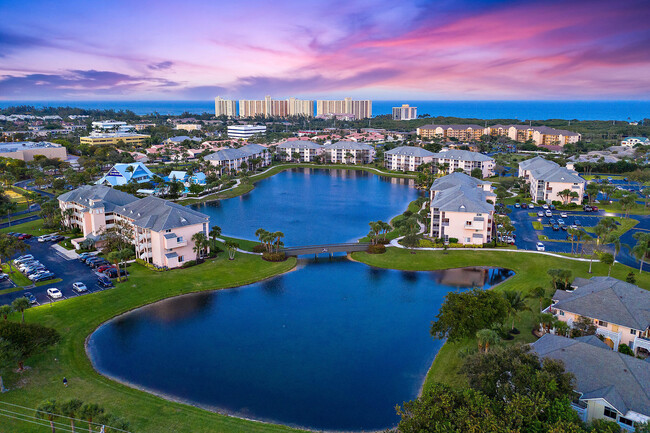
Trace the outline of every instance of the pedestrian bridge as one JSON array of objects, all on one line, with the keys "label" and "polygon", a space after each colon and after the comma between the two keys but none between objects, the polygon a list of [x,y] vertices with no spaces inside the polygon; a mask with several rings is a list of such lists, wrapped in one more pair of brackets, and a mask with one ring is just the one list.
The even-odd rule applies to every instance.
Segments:
[{"label": "pedestrian bridge", "polygon": [[369,243],[340,243],[338,244],[315,245],[307,246],[288,247],[281,250],[286,256],[290,256],[328,254],[332,255],[333,253],[340,252],[346,252],[346,253],[362,251],[366,251],[371,244]]}]

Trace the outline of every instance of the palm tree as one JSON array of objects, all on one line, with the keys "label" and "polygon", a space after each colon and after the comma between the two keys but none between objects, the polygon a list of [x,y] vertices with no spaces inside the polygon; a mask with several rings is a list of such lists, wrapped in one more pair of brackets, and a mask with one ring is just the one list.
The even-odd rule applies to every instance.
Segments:
[{"label": "palm tree", "polygon": [[213,225],[210,230],[209,232],[209,236],[213,239],[211,240],[215,240],[221,236],[222,231],[221,227],[217,226],[218,225]]},{"label": "palm tree", "polygon": [[281,242],[281,238],[282,238],[285,236],[283,232],[278,231],[273,233],[273,237],[275,240],[276,253],[277,252],[279,252],[279,250]]},{"label": "palm tree", "polygon": [[522,294],[520,291],[514,291],[508,290],[502,293],[508,303],[508,313],[509,317],[512,316],[512,324],[511,329],[514,330],[514,324],[519,312],[531,309],[526,305],[526,303]]},{"label": "palm tree", "polygon": [[559,277],[560,270],[558,269],[549,269],[548,268],[547,273],[550,277],[551,275],[553,287],[557,290],[557,280]]},{"label": "palm tree", "polygon": [[225,241],[225,245],[227,248],[229,256],[229,260],[234,260],[236,251],[239,246],[236,242],[229,240]]},{"label": "palm tree", "polygon": [[540,323],[546,333],[550,331],[550,329],[554,326],[557,321],[557,319],[553,314],[547,313],[542,313],[539,318]]},{"label": "palm tree", "polygon": [[569,326],[566,322],[560,321],[559,320],[555,323],[554,328],[557,335],[567,336],[569,331]]},{"label": "palm tree", "polygon": [[636,245],[632,248],[631,252],[636,259],[640,261],[639,273],[642,273],[643,266],[645,259],[647,255],[650,250],[649,246],[650,244],[650,233],[642,232],[636,232],[633,236],[637,241]]},{"label": "palm tree", "polygon": [[546,291],[543,287],[539,286],[533,289],[532,290],[530,296],[539,300],[539,308],[541,312],[542,308],[543,301],[546,296]]},{"label": "palm tree", "polygon": [[0,306],[0,316],[3,316],[5,322],[6,320],[7,322],[8,315],[12,313],[13,309],[10,305],[5,304],[5,305]]},{"label": "palm tree", "polygon": [[22,318],[22,322],[24,325],[25,320],[24,315],[24,311],[28,308],[30,307],[30,303],[28,299],[25,297],[19,297],[21,298],[16,298],[12,303],[12,307],[14,311],[18,311],[21,312]]},{"label": "palm tree", "polygon": [[488,329],[482,329],[477,332],[476,335],[479,351],[483,351],[484,353],[488,352],[490,344],[494,344],[500,340],[499,335],[494,330]]},{"label": "palm tree", "polygon": [[79,416],[88,421],[89,433],[92,433],[92,426],[93,420],[104,413],[104,409],[95,403],[85,403],[81,408],[79,412]]},{"label": "palm tree", "polygon": [[75,419],[81,408],[83,404],[82,400],[76,399],[71,399],[66,401],[60,405],[60,410],[62,414],[70,419],[71,428],[73,433],[75,432]]},{"label": "palm tree", "polygon": [[614,256],[610,253],[602,253],[600,257],[600,262],[606,265],[608,265],[608,278],[611,274],[611,269],[614,262],[615,261]]},{"label": "palm tree", "polygon": [[45,419],[49,421],[51,427],[52,433],[56,433],[55,432],[54,420],[60,416],[55,413],[59,409],[55,399],[49,399],[40,403],[36,411],[35,417],[38,419]]},{"label": "palm tree", "polygon": [[192,235],[191,239],[194,243],[193,251],[196,253],[196,260],[199,260],[199,256],[203,251],[207,243],[207,239],[204,232],[203,231],[197,232]]}]

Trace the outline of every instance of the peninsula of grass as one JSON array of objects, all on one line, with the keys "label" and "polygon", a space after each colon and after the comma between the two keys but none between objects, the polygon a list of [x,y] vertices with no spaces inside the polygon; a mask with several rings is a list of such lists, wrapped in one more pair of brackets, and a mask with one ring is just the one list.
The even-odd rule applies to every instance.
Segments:
[{"label": "peninsula of grass", "polygon": [[532,223],[533,229],[538,230],[543,230],[543,224],[539,221],[533,221]]},{"label": "peninsula of grass", "polygon": [[227,191],[214,193],[202,198],[189,198],[177,201],[179,203],[185,205],[195,204],[215,200],[219,200],[231,198],[245,194],[249,192],[254,188],[254,184],[259,181],[268,178],[281,172],[287,170],[294,168],[335,169],[339,169],[363,171],[382,176],[414,179],[416,176],[412,174],[400,172],[388,171],[369,165],[324,164],[302,163],[288,163],[284,164],[278,164],[273,166],[265,171],[258,174],[254,174],[243,180],[238,186]]},{"label": "peninsula of grass", "polygon": [[2,272],[8,274],[10,279],[18,286],[28,286],[34,284],[28,278],[19,271],[15,265],[11,265],[11,270],[7,263],[2,263]]},{"label": "peninsula of grass", "polygon": [[226,236],[220,236],[220,238],[226,241],[230,241],[234,242],[238,244],[240,249],[246,251],[252,252],[254,247],[260,244],[260,242],[258,241],[254,241],[236,238],[234,238]]},{"label": "peninsula of grass", "polygon": [[[614,236],[619,237],[631,229],[639,223],[639,221],[635,219],[620,217],[612,217],[620,224],[616,228],[611,234]],[[589,227],[585,227],[584,230],[589,233],[594,233],[594,226]]]},{"label": "peninsula of grass", "polygon": [[[41,401],[50,398],[61,400],[78,398],[86,402],[95,402],[130,422],[132,431],[139,432],[280,432],[297,431],[288,427],[249,421],[214,413],[188,405],[169,401],[145,392],[118,383],[104,377],[95,372],[86,354],[84,345],[87,337],[102,323],[122,313],[159,300],[192,292],[229,288],[251,283],[286,272],[295,267],[296,259],[290,258],[284,262],[267,262],[256,256],[238,253],[232,262],[224,252],[217,257],[194,267],[164,272],[156,272],[136,264],[131,265],[129,280],[118,284],[115,288],[29,309],[25,313],[26,322],[40,324],[57,329],[62,336],[62,340],[46,353],[27,360],[26,365],[32,367],[20,375],[14,372],[4,377],[9,392],[2,394],[2,401],[35,409]],[[40,433],[44,428],[4,417],[0,430],[10,432]],[[20,314],[13,313],[9,320],[20,321]],[[61,381],[66,376],[69,386],[64,388]]]},{"label": "peninsula of grass", "polygon": [[[407,249],[388,248],[386,254],[376,255],[360,252],[352,253],[353,259],[376,267],[412,271],[421,271],[480,266],[506,268],[514,271],[515,275],[493,289],[499,291],[512,290],[519,291],[528,296],[534,288],[541,286],[545,288],[549,297],[553,292],[551,281],[547,273],[547,269],[570,269],[573,277],[589,278],[595,276],[606,276],[609,268],[601,263],[594,261],[592,265],[592,274],[588,273],[590,263],[538,254],[519,252],[474,250],[470,251],[418,251],[413,254]],[[454,343],[445,343],[437,355],[426,378],[425,387],[437,382],[444,383],[454,386],[466,386],[465,378],[459,372],[463,359],[461,355],[463,350],[476,347],[476,339],[468,339]],[[536,340],[530,331],[533,327],[535,318],[539,309],[539,300],[528,298],[527,303],[531,311],[523,312],[515,322],[515,326],[522,331],[514,339],[503,343],[508,344],[520,342],[528,343]],[[633,268],[617,263],[612,267],[611,276],[625,281],[627,274],[633,271],[638,285],[646,290],[650,289],[650,273],[640,273]]]},{"label": "peninsula of grass", "polygon": [[30,234],[34,236],[39,236],[41,235],[55,232],[56,230],[43,228],[43,220],[39,219],[31,221],[14,225],[0,229],[0,233],[7,233],[11,232],[22,233]]}]

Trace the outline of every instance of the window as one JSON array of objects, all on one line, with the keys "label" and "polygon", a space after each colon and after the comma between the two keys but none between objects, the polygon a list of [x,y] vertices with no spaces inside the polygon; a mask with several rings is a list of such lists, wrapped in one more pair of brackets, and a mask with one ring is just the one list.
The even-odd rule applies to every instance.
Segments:
[{"label": "window", "polygon": [[171,231],[171,229],[167,229],[166,231],[165,229],[165,233],[170,233]]},{"label": "window", "polygon": [[603,327],[607,327],[608,326],[608,322],[602,321],[603,320],[598,320],[598,325]]},{"label": "window", "polygon": [[184,241],[182,235],[181,237],[177,237],[177,242],[180,243]]},{"label": "window", "polygon": [[560,316],[564,316],[565,315],[564,311],[560,310],[559,311]]},{"label": "window", "polygon": [[629,426],[633,427],[634,426],[634,422],[632,420],[625,418],[621,416],[620,418],[619,416],[619,423]]},{"label": "window", "polygon": [[617,419],[617,412],[613,409],[609,407],[606,406],[604,409],[604,414],[605,416],[615,420]]},{"label": "window", "polygon": [[179,256],[178,258],[178,262],[183,262],[184,260],[184,256]]},{"label": "window", "polygon": [[636,335],[636,332],[638,332],[634,329],[630,329],[630,334],[635,335]]}]

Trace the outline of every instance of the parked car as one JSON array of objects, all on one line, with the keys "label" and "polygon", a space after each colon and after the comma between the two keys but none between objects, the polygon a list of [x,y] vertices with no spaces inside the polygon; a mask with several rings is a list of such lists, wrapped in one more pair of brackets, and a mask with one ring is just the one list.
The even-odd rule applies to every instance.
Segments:
[{"label": "parked car", "polygon": [[51,288],[47,289],[47,294],[50,298],[55,299],[62,298],[63,295],[62,294],[60,290],[56,288]]},{"label": "parked car", "polygon": [[0,281],[3,281],[9,279],[9,275],[5,273],[0,273]]},{"label": "parked car", "polygon": [[584,205],[586,206],[583,206],[583,210],[586,212],[590,212],[592,211],[592,207],[588,205]]},{"label": "parked car", "polygon": [[102,273],[107,270],[111,268],[114,268],[114,265],[103,265],[96,268],[96,271]]},{"label": "parked car", "polygon": [[519,203],[515,203],[514,207],[517,208],[521,208],[521,204]]},{"label": "parked car", "polygon": [[536,245],[537,252],[538,251],[545,251],[545,247],[543,243],[542,242],[538,242]]},{"label": "parked car", "polygon": [[82,282],[76,282],[72,284],[72,289],[78,293],[80,293],[87,292],[88,290],[87,286]]},{"label": "parked car", "polygon": [[558,224],[561,225],[565,224],[564,220],[560,218],[557,221]]},{"label": "parked car", "polygon": [[28,239],[32,237],[32,235],[28,234],[23,234],[25,233],[21,234],[18,237],[19,240],[24,240]]},{"label": "parked car", "polygon": [[545,216],[549,218],[551,218],[553,215],[551,211],[549,210],[548,209],[545,213]]},{"label": "parked car", "polygon": [[32,269],[28,270],[30,271],[25,272],[25,275],[29,277],[29,276],[42,272],[47,271],[47,270],[44,265],[43,266]]},{"label": "parked car", "polygon": [[34,295],[30,292],[26,292],[23,294],[25,298],[27,298],[30,304],[34,304],[38,302],[37,301]]},{"label": "parked car", "polygon": [[551,226],[556,224],[557,223],[555,219],[550,219],[549,221],[549,225],[551,225]]},{"label": "parked car", "polygon": [[525,203],[522,203],[521,206],[522,209],[527,209],[528,207],[529,206]]},{"label": "parked car", "polygon": [[26,262],[19,265],[18,268],[21,272],[24,272],[26,270],[36,266],[43,265],[38,261],[29,261],[31,262]]},{"label": "parked car", "polygon": [[29,254],[27,254],[25,255],[20,256],[15,260],[17,261],[19,260],[30,259],[34,258],[33,255]]},{"label": "parked car", "polygon": [[[108,269],[108,270],[103,273],[110,278],[117,278],[118,276],[118,272],[116,268],[111,268],[113,269]],[[122,276],[127,276],[128,274],[125,270],[121,269],[119,275]]]},{"label": "parked car", "polygon": [[540,210],[540,211],[537,212],[537,216],[539,217],[543,217],[544,216],[544,212]]},{"label": "parked car", "polygon": [[46,272],[42,274],[41,274],[36,278],[31,281],[35,282],[39,282],[49,280],[54,278],[55,276],[55,274],[51,272]]},{"label": "parked car", "polygon": [[575,226],[580,227],[581,225],[581,224],[580,220],[575,220],[574,223]]},{"label": "parked car", "polygon": [[558,231],[560,230],[560,226],[558,224],[554,224],[552,227],[553,231]]},{"label": "parked car", "polygon": [[568,214],[565,212],[561,212],[560,215],[561,218],[568,218]]},{"label": "parked car", "polygon": [[535,208],[535,205],[533,203],[529,203],[531,204],[528,204],[528,208],[533,209]]},{"label": "parked car", "polygon": [[555,205],[551,204],[552,205],[549,205],[550,210],[556,210],[556,209]]},{"label": "parked car", "polygon": [[568,230],[568,226],[566,224],[562,224],[561,226],[560,224],[560,228],[564,231],[567,231]]},{"label": "parked car", "polygon": [[592,206],[592,211],[596,212],[597,211],[599,210],[597,206]]},{"label": "parked car", "polygon": [[53,273],[47,270],[39,270],[39,271],[34,273],[34,274],[29,275],[28,278],[32,281],[44,281],[40,278],[44,276],[49,278],[45,278],[47,279],[51,279],[54,275]]},{"label": "parked car", "polygon": [[84,252],[80,254],[79,255],[78,259],[82,261],[90,257],[95,256],[95,254],[88,252]]},{"label": "parked car", "polygon": [[548,210],[549,208],[548,204],[543,204],[542,207],[544,210]]},{"label": "parked car", "polygon": [[37,240],[39,243],[43,243],[49,241],[51,237],[51,235],[42,235],[38,237]]},{"label": "parked car", "polygon": [[577,230],[578,228],[579,227],[575,224],[573,225],[571,225],[570,228],[573,229]]},{"label": "parked car", "polygon": [[93,269],[95,269],[99,267],[104,266],[110,265],[110,263],[108,261],[104,260],[97,260],[99,261],[95,261],[91,262],[90,267]]},{"label": "parked car", "polygon": [[50,241],[55,242],[59,242],[65,239],[65,237],[61,235],[55,235],[50,238]]},{"label": "parked car", "polygon": [[98,285],[105,288],[109,287],[113,287],[113,284],[109,277],[103,275],[98,277]]}]

